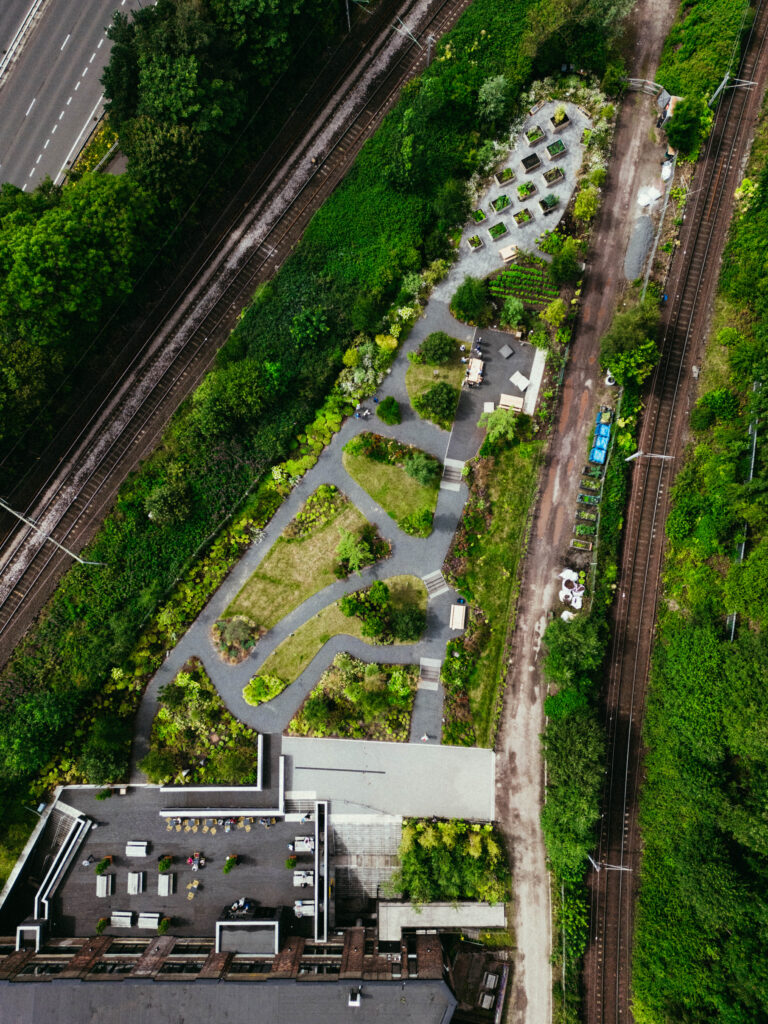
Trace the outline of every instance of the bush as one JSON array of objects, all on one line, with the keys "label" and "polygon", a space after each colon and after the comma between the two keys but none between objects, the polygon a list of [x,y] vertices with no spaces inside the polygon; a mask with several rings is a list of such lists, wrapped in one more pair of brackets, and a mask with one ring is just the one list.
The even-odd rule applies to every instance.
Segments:
[{"label": "bush", "polygon": [[393,396],[387,396],[378,404],[376,412],[379,418],[385,423],[389,425],[398,425],[401,421],[401,413],[399,404]]},{"label": "bush", "polygon": [[113,857],[109,856],[104,858],[96,865],[95,870],[96,875],[102,875],[111,865]]},{"label": "bush", "polygon": [[431,509],[425,508],[404,517],[398,524],[403,531],[408,535],[424,537],[429,536],[432,530],[434,513]]},{"label": "bush", "polygon": [[703,98],[696,96],[686,96],[677,103],[671,119],[666,126],[667,135],[670,145],[679,150],[684,154],[692,154],[697,150],[701,140],[705,137],[712,119],[712,114]]},{"label": "bush", "polygon": [[587,222],[592,220],[596,214],[599,204],[599,195],[597,189],[592,185],[586,185],[578,192],[575,202],[573,212],[575,219],[583,222]]},{"label": "bush", "polygon": [[459,397],[459,390],[444,381],[439,381],[417,398],[414,403],[417,412],[424,418],[432,420],[445,429],[449,429],[454,418]]},{"label": "bush", "polygon": [[281,693],[286,687],[286,682],[278,677],[269,675],[258,675],[247,684],[243,691],[243,697],[246,703],[252,706],[257,706],[272,699]]},{"label": "bush", "polygon": [[172,919],[168,917],[162,917],[158,923],[157,934],[160,935],[164,935],[167,933],[172,922]]},{"label": "bush", "polygon": [[405,458],[404,469],[407,474],[418,482],[425,486],[432,486],[440,476],[441,468],[440,463],[433,457],[422,451],[413,451]]},{"label": "bush", "polygon": [[158,871],[163,873],[171,869],[172,863],[173,858],[170,856],[164,856],[159,859],[158,864]]},{"label": "bush", "polygon": [[487,286],[484,280],[467,276],[455,292],[450,304],[451,313],[459,320],[469,324],[484,327],[491,323],[492,315],[492,308],[488,298]]},{"label": "bush", "polygon": [[578,254],[578,245],[576,239],[568,237],[563,242],[559,251],[553,254],[548,271],[551,282],[558,287],[564,284],[576,281],[580,273]]},{"label": "bush", "polygon": [[402,642],[410,642],[418,640],[423,633],[426,626],[426,614],[415,606],[398,609],[393,609],[390,616],[390,622],[392,633],[395,639]]},{"label": "bush", "polygon": [[95,931],[97,935],[101,935],[109,923],[109,918],[103,917],[98,919],[97,923],[95,927]]},{"label": "bush", "polygon": [[517,328],[523,320],[525,311],[523,300],[511,294],[505,301],[500,316],[500,324],[505,327],[512,329]]},{"label": "bush", "polygon": [[433,332],[424,339],[418,349],[418,360],[428,365],[442,365],[450,361],[456,354],[458,341],[444,332]]},{"label": "bush", "polygon": [[293,870],[296,866],[297,862],[297,857],[293,855],[290,856],[285,859],[285,868],[289,870]]},{"label": "bush", "polygon": [[238,859],[237,855],[229,855],[226,859],[222,869],[223,874],[229,874],[234,868],[238,864]]}]

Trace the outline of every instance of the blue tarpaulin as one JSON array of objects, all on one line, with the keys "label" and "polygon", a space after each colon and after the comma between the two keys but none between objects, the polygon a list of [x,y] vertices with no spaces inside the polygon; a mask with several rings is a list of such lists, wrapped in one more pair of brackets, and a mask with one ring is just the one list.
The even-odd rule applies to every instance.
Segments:
[{"label": "blue tarpaulin", "polygon": [[589,455],[590,462],[601,464],[604,464],[608,450],[595,447],[591,449],[590,456]]}]

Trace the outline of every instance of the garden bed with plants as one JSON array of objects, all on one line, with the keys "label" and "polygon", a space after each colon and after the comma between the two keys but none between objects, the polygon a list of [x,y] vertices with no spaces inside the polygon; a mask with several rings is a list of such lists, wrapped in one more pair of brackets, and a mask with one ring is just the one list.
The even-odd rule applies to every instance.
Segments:
[{"label": "garden bed with plants", "polygon": [[159,707],[152,725],[149,751],[137,766],[154,783],[227,785],[250,785],[257,780],[257,734],[234,717],[226,708],[200,662],[192,658],[172,682],[161,688],[158,695]]},{"label": "garden bed with plants", "polygon": [[238,664],[247,658],[253,648],[265,630],[246,616],[238,614],[231,617],[219,619],[210,630],[214,646],[223,660],[228,664]]},{"label": "garden bed with plants", "polygon": [[546,147],[548,156],[550,160],[557,158],[566,152],[567,148],[563,140],[561,139],[557,139]]},{"label": "garden bed with plants", "polygon": [[533,219],[530,211],[526,209],[522,209],[514,214],[514,221],[518,227],[522,227]]},{"label": "garden bed with plants", "polygon": [[484,243],[480,236],[475,234],[471,236],[467,239],[467,243],[470,249],[474,251],[480,249],[484,246]]},{"label": "garden bed with plants", "polygon": [[509,167],[505,167],[494,175],[495,179],[498,185],[503,185],[512,181],[514,181],[515,177],[514,171]]},{"label": "garden bed with plants", "polygon": [[491,209],[497,213],[499,213],[510,205],[511,201],[507,194],[502,194],[492,201],[490,204]]},{"label": "garden bed with plants", "polygon": [[550,194],[539,200],[539,205],[544,215],[547,216],[553,212],[559,203],[559,199],[555,194]]},{"label": "garden bed with plants", "polygon": [[537,187],[533,181],[523,181],[517,188],[518,197],[521,202],[525,201],[537,192]]},{"label": "garden bed with plants", "polygon": [[532,153],[525,157],[521,161],[523,169],[526,174],[530,173],[537,169],[541,164],[541,160],[537,153]]},{"label": "garden bed with plants", "polygon": [[272,652],[261,666],[259,673],[244,689],[243,696],[247,704],[256,705],[272,699],[298,678],[330,638],[339,635],[349,636],[375,644],[396,644],[416,642],[423,631],[426,619],[427,593],[425,585],[417,576],[403,575],[376,582],[366,590],[357,592],[327,606],[297,629]]},{"label": "garden bed with plants", "polygon": [[489,280],[489,289],[492,297],[502,304],[506,298],[513,296],[519,298],[525,303],[532,306],[544,306],[558,297],[559,291],[550,281],[545,268],[541,265],[523,266],[517,265],[502,270]]},{"label": "garden bed with plants", "polygon": [[506,224],[503,222],[498,222],[489,228],[489,234],[492,240],[497,240],[507,234],[508,230]]},{"label": "garden bed with plants", "polygon": [[444,576],[472,605],[465,636],[449,642],[441,673],[445,694],[443,743],[488,746],[493,744],[505,668],[506,637],[514,625],[518,571],[524,552],[528,517],[535,492],[545,443],[528,440],[531,425],[528,417],[498,411],[492,414],[480,456],[470,463],[470,494],[443,568]]},{"label": "garden bed with plants", "polygon": [[562,180],[564,180],[565,176],[563,169],[558,166],[551,168],[544,172],[543,176],[545,181],[548,185],[552,185]]},{"label": "garden bed with plants", "polygon": [[528,144],[532,146],[535,145],[545,137],[545,132],[538,124],[525,133],[525,137]]},{"label": "garden bed with plants", "polygon": [[558,106],[550,120],[550,122],[553,132],[557,133],[562,131],[571,123],[565,108],[564,106]]},{"label": "garden bed with plants", "polygon": [[381,741],[408,742],[411,716],[419,675],[419,666],[365,663],[346,653],[339,653],[324,673],[287,728],[287,735],[327,737]]},{"label": "garden bed with plants", "polygon": [[[264,631],[271,628],[313,594],[349,574],[388,556],[391,548],[346,496],[333,485],[321,485],[307,500],[226,610],[225,617],[242,616]],[[351,567],[347,548],[356,548]]]},{"label": "garden bed with plants", "polygon": [[485,211],[479,208],[474,210],[472,214],[472,218],[475,223],[480,223],[484,222],[487,218]]}]

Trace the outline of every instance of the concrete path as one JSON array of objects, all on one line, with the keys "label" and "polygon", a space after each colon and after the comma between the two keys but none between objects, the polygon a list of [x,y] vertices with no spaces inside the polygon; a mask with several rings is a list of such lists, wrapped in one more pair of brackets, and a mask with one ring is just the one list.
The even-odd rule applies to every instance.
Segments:
[{"label": "concrete path", "polygon": [[[540,353],[527,344],[518,342],[501,332],[489,331],[483,343],[487,379],[482,387],[463,390],[451,433],[419,418],[410,405],[405,382],[409,356],[429,333],[441,330],[467,343],[475,341],[477,330],[453,319],[446,301],[432,297],[413,328],[376,395],[379,400],[391,395],[400,403],[402,423],[388,427],[375,414],[366,419],[349,417],[321,454],[316,465],[299,482],[268,523],[259,541],[252,544],[150,681],[139,708],[133,752],[132,780],[144,779],[136,766],[148,750],[152,722],[158,707],[158,693],[192,657],[199,658],[231,712],[254,729],[269,734],[282,733],[336,654],[344,650],[367,662],[418,663],[423,659],[437,663],[443,660],[446,642],[459,633],[448,628],[450,606],[458,595],[450,589],[429,600],[426,633],[417,644],[390,646],[372,645],[348,636],[335,636],[327,642],[303,672],[277,699],[256,708],[246,705],[241,692],[273,650],[295,630],[346,593],[394,575],[411,574],[424,578],[441,570],[467,497],[467,487],[460,479],[439,491],[432,533],[427,539],[407,536],[347,473],[342,464],[343,446],[358,433],[370,430],[418,447],[458,468],[476,454],[484,433],[476,427],[486,401],[498,403],[501,393],[514,391],[507,378],[518,369],[532,380],[525,402],[535,404],[541,376],[535,372]],[[261,639],[249,657],[237,667],[224,664],[211,641],[211,628],[266,556],[290,520],[298,513],[308,497],[322,484],[333,484],[341,490],[392,545],[391,557],[315,594],[286,616]],[[420,686],[416,696],[410,742],[441,743],[443,694],[440,684]],[[506,340],[515,350],[514,356],[503,360],[498,351]],[[373,411],[376,405],[370,400],[363,405]]]}]

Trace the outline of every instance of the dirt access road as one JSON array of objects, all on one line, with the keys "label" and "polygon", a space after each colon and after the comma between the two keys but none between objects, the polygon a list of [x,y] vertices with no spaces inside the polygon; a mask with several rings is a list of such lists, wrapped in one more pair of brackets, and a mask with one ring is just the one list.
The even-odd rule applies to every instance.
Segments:
[{"label": "dirt access road", "polygon": [[[650,143],[653,119],[651,98],[638,93],[629,95],[619,113],[612,157],[594,237],[584,291],[583,309],[563,384],[562,397],[543,472],[525,566],[501,723],[497,744],[497,813],[511,857],[515,893],[514,924],[517,945],[513,978],[506,1020],[521,1024],[542,1024],[551,1020],[551,942],[549,878],[539,820],[544,791],[544,768],[539,737],[544,728],[543,702],[546,692],[539,655],[541,636],[557,597],[557,572],[574,561],[570,549],[571,527],[588,435],[602,386],[598,362],[599,340],[610,323],[616,303],[624,285],[623,268],[625,252],[636,216],[637,189],[658,179],[661,148]],[[653,78],[663,44],[678,8],[675,0],[640,0],[632,13],[628,34],[630,76]]]}]

